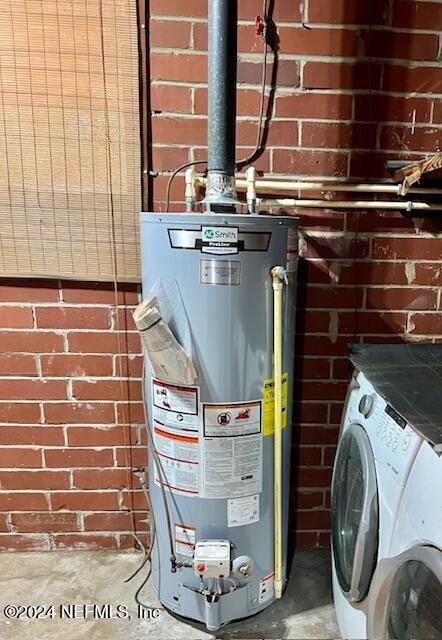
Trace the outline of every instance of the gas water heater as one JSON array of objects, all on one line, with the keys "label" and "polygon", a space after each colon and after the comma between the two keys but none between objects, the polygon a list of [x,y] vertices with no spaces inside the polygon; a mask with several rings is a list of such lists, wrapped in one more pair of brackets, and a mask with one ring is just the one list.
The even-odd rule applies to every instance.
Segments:
[{"label": "gas water heater", "polygon": [[152,577],[160,602],[173,613],[203,623],[213,631],[225,623],[257,613],[281,596],[286,579],[294,345],[295,292],[297,247],[297,222],[295,218],[256,214],[251,202],[246,215],[237,213],[239,206],[235,191],[235,110],[237,1],[233,0],[209,0],[208,147],[208,174],[203,213],[141,213],[142,278],[143,300],[137,321],[147,351],[146,398],[148,412],[150,501],[156,532],[152,555]]},{"label": "gas water heater", "polygon": [[182,616],[204,622],[209,630],[217,630],[223,623],[254,614],[271,604],[275,597],[275,482],[274,466],[275,382],[274,378],[275,310],[272,270],[276,265],[286,269],[287,282],[282,282],[281,347],[281,417],[280,590],[285,582],[287,545],[294,340],[295,273],[297,236],[295,219],[261,215],[187,214],[145,214],[141,215],[141,231],[144,299],[154,295],[163,306],[176,340],[186,348],[197,374],[194,384],[171,383],[150,372],[146,381],[152,445],[149,449],[149,487],[156,528],[155,544],[152,555],[152,576],[160,600],[167,609]]}]

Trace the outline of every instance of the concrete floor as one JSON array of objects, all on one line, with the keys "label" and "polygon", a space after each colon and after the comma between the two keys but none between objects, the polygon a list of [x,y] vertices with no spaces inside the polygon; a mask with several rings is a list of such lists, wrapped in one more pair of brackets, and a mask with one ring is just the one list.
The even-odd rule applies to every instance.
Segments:
[{"label": "concrete floor", "polygon": [[[16,640],[141,640],[153,637],[157,640],[218,638],[222,639],[291,638],[302,639],[313,638],[330,639],[339,637],[331,594],[329,553],[323,550],[297,552],[291,571],[291,577],[284,598],[265,611],[247,620],[225,626],[215,635],[208,633],[202,626],[195,624],[189,625],[177,620],[161,608],[156,620],[139,620],[133,595],[143,579],[140,575],[129,584],[123,582],[139,564],[141,557],[138,553],[101,551],[95,552],[16,553],[0,555],[0,638],[12,638]],[[99,604],[126,605],[132,619],[60,619],[59,604]],[[7,619],[3,609],[8,605],[54,605],[54,617],[29,621],[24,619]],[[155,600],[148,585],[142,592],[143,600],[155,605]]]}]

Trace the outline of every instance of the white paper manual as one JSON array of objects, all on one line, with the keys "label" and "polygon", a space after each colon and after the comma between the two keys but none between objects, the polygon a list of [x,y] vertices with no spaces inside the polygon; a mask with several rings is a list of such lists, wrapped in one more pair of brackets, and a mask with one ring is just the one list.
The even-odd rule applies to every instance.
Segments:
[{"label": "white paper manual", "polygon": [[171,382],[185,384],[193,384],[197,377],[197,373],[191,359],[177,340],[167,324],[162,318],[158,301],[156,297],[152,297],[139,304],[133,313],[134,320],[141,337],[143,345],[148,357],[154,377]]}]

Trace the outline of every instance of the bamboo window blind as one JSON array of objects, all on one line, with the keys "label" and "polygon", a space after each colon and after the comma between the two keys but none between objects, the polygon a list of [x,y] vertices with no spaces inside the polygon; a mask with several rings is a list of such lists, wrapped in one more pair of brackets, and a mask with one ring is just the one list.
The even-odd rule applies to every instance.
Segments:
[{"label": "bamboo window blind", "polygon": [[141,208],[141,185],[138,74],[137,9],[136,0],[0,0],[0,276],[57,277],[96,280],[112,280],[116,272],[120,281],[135,281],[139,279],[138,215]]}]

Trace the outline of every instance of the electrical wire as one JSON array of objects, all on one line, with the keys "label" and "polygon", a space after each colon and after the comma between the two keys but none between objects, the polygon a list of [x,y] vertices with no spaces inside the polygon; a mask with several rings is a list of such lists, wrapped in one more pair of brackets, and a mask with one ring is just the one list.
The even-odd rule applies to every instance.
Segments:
[{"label": "electrical wire", "polygon": [[156,527],[152,509],[150,501],[150,497],[147,495],[148,502],[151,515],[151,541],[148,552],[145,557],[143,561],[138,568],[125,582],[128,582],[139,573],[148,561],[149,563],[149,567],[146,575],[143,581],[135,593],[134,598],[137,604],[142,607],[148,609],[152,607],[144,602],[140,599],[140,593],[147,583],[152,573],[152,569],[151,558],[156,536]]},{"label": "electrical wire", "polygon": [[233,578],[229,577],[223,577],[222,580],[225,581],[231,582],[233,584],[233,588],[230,588],[229,590],[230,592],[236,590],[238,587],[239,586],[237,582]]},{"label": "electrical wire", "polygon": [[207,160],[201,160],[197,161],[194,161],[186,163],[180,166],[176,169],[174,171],[170,177],[167,183],[166,192],[166,212],[170,211],[169,210],[170,200],[170,191],[172,183],[177,174],[184,169],[201,164],[207,164]]},{"label": "electrical wire", "polygon": [[139,596],[142,590],[145,586],[150,578],[152,569],[150,563],[148,572],[145,578],[142,583],[137,590],[134,596],[134,598],[137,604],[142,607],[146,609],[150,609],[155,608],[148,604],[142,601],[141,600]]},{"label": "electrical wire", "polygon": [[[111,132],[109,118],[108,97],[104,49],[104,33],[103,0],[100,0],[99,7],[101,58],[105,108],[104,110],[106,138],[106,165],[109,189],[109,219],[111,234],[111,253],[112,265],[117,342],[117,350],[119,358],[119,383],[122,408],[122,417],[124,448],[124,453],[126,468],[127,487],[129,496],[129,510],[132,530],[131,535],[141,550],[146,553],[144,545],[136,533],[134,506],[132,469],[133,467],[132,448],[129,422],[126,418],[126,408],[123,378],[122,350],[119,326],[118,274],[117,250],[115,216],[112,169]],[[129,438],[127,432],[129,428]]]},{"label": "electrical wire", "polygon": [[267,65],[267,45],[268,47],[266,30],[267,20],[267,0],[263,0],[262,11],[264,24],[263,43],[263,56],[262,65],[261,86],[260,99],[259,122],[255,147],[253,151],[245,158],[235,163],[236,168],[241,168],[252,162],[256,154],[259,150],[262,142],[265,96]]},{"label": "electrical wire", "polygon": [[149,492],[143,479],[140,476],[139,481],[146,498],[146,500],[151,517],[150,536],[150,541],[149,548],[145,552],[144,557],[142,561],[138,567],[128,578],[124,580],[124,583],[128,583],[138,574],[148,561],[150,561],[154,543],[155,541],[156,530],[152,507]]},{"label": "electrical wire", "polygon": [[[266,78],[267,66],[267,40],[266,33],[264,30],[263,37],[264,44],[263,49],[261,84],[259,116],[259,122],[255,147],[251,153],[247,157],[235,162],[235,168],[242,168],[252,161],[259,150],[262,142],[264,114]],[[194,161],[183,164],[174,170],[167,183],[166,190],[166,212],[169,212],[170,200],[170,192],[173,181],[179,172],[187,168],[201,164],[207,164],[207,159],[204,160]],[[267,0],[263,0],[262,10],[264,23],[267,23]]]},{"label": "electrical wire", "polygon": [[[143,568],[146,564],[151,558],[151,554],[152,550],[150,547],[143,556],[143,560],[130,576],[123,581],[125,584],[130,582]],[[151,525],[151,534],[152,536],[153,529]]]}]

